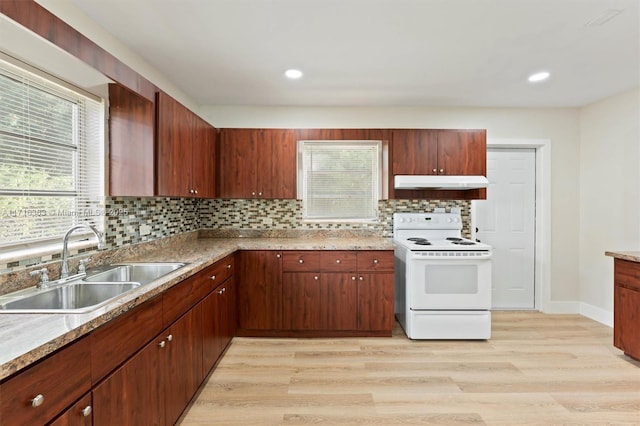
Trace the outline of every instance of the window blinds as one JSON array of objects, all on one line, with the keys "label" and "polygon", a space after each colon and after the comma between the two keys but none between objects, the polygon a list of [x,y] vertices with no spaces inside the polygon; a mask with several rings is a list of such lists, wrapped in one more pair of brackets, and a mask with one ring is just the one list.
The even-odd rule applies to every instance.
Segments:
[{"label": "window blinds", "polygon": [[0,246],[7,246],[30,242],[61,238],[69,227],[80,223],[88,223],[104,230],[104,104],[4,61],[0,61]]},{"label": "window blinds", "polygon": [[380,165],[381,141],[299,141],[299,168],[300,195],[303,200],[303,218],[311,220],[373,220],[377,218],[377,204],[380,192]]}]

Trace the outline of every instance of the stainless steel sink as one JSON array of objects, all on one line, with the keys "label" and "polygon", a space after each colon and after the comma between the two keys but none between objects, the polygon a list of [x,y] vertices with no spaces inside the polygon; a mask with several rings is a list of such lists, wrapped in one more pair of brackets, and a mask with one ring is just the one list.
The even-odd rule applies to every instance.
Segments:
[{"label": "stainless steel sink", "polygon": [[106,270],[91,274],[83,279],[87,282],[137,282],[142,284],[146,284],[159,278],[184,266],[186,263],[127,263],[129,264],[112,265]]},{"label": "stainless steel sink", "polygon": [[31,288],[0,296],[0,313],[79,313],[90,312],[123,295],[132,290],[149,283],[186,265],[186,263],[131,263],[103,266],[89,272],[87,276],[81,275],[51,282],[47,288]]},{"label": "stainless steel sink", "polygon": [[0,313],[7,311],[37,313],[65,313],[72,312],[77,313],[86,312],[96,309],[111,300],[141,285],[136,282],[127,282],[113,283],[97,282],[90,283],[82,282],[76,282],[65,285],[38,290],[32,294],[2,303],[0,303]]}]

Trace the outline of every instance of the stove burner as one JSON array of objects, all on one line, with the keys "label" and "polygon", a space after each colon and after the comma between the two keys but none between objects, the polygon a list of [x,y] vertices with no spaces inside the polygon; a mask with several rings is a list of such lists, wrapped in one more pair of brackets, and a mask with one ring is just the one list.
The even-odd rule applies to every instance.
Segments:
[{"label": "stove burner", "polygon": [[407,240],[413,242],[418,245],[431,245],[431,244],[428,240],[428,239],[421,237],[412,237],[407,239]]},{"label": "stove burner", "polygon": [[451,241],[455,241],[453,242],[459,241],[463,241],[463,239],[458,237],[447,237],[446,240]]},{"label": "stove burner", "polygon": [[468,246],[475,245],[475,243],[471,241],[452,241],[452,244],[460,245],[464,245]]}]

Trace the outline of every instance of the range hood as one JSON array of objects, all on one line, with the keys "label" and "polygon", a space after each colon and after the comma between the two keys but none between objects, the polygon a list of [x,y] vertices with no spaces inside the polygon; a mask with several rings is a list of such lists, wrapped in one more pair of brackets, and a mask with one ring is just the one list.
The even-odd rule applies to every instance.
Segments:
[{"label": "range hood", "polygon": [[482,176],[464,176],[458,175],[454,176],[440,175],[394,175],[394,185],[395,189],[406,189],[410,190],[421,189],[450,190],[467,190],[487,188],[489,183],[486,177]]}]

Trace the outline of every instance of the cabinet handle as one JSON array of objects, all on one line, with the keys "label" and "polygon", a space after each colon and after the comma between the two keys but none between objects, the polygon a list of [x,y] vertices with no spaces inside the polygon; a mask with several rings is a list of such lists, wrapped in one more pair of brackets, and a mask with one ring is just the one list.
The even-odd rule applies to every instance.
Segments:
[{"label": "cabinet handle", "polygon": [[304,260],[303,259],[299,259],[299,263],[302,264],[304,263]]},{"label": "cabinet handle", "polygon": [[223,294],[226,292],[226,288],[222,288],[222,289],[218,291],[218,294],[222,295]]},{"label": "cabinet handle", "polygon": [[198,191],[196,190],[194,190],[194,194],[198,194]]},{"label": "cabinet handle", "polygon": [[214,276],[213,274],[210,278],[211,280],[215,280],[216,278],[215,274]]},{"label": "cabinet handle", "polygon": [[254,196],[256,195],[256,192],[252,192],[251,195]]},{"label": "cabinet handle", "polygon": [[361,275],[359,278],[360,281],[363,281],[364,279]]},{"label": "cabinet handle", "polygon": [[88,417],[92,412],[92,407],[90,406],[86,406],[85,408],[81,410],[81,412],[84,417]]},{"label": "cabinet handle", "polygon": [[444,173],[444,169],[440,169],[440,173]]},{"label": "cabinet handle", "polygon": [[172,334],[171,334],[167,336],[167,341],[171,342],[173,339],[173,338]]},{"label": "cabinet handle", "polygon": [[314,276],[314,280],[318,280],[320,278],[318,276]]},{"label": "cabinet handle", "polygon": [[193,189],[189,189],[189,193],[192,194],[194,193],[194,190]]},{"label": "cabinet handle", "polygon": [[337,264],[340,264],[341,262],[340,258],[339,260],[338,258],[336,261]]},{"label": "cabinet handle", "polygon": [[228,264],[227,267],[227,269],[231,269],[232,265],[230,264]]},{"label": "cabinet handle", "polygon": [[277,253],[276,256],[276,258],[281,258],[281,254],[279,253]]},{"label": "cabinet handle", "polygon": [[161,348],[164,348],[166,346],[166,342],[164,340],[162,341],[157,345]]},{"label": "cabinet handle", "polygon": [[378,259],[374,259],[373,262],[374,264],[378,264],[379,263]]},{"label": "cabinet handle", "polygon": [[431,171],[433,171],[433,173],[437,173],[437,169],[435,168]]},{"label": "cabinet handle", "polygon": [[357,279],[355,278],[357,277],[353,276],[350,278],[355,281]]},{"label": "cabinet handle", "polygon": [[258,196],[262,196],[263,194],[264,193],[260,192],[259,191]]},{"label": "cabinet handle", "polygon": [[44,402],[44,396],[41,394],[36,395],[31,401],[31,406],[35,408],[43,404]]}]

